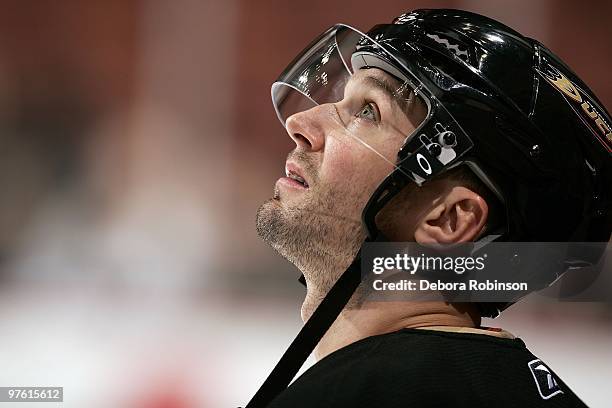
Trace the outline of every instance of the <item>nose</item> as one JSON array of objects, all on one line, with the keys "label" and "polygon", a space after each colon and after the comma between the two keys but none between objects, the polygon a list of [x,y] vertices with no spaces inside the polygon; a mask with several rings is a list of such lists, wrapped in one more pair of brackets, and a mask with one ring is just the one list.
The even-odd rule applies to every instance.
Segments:
[{"label": "nose", "polygon": [[296,113],[290,116],[286,121],[285,127],[289,135],[294,141],[299,149],[300,148],[311,151],[319,151],[323,149],[325,142],[325,131],[324,127],[325,117],[325,112],[326,108],[322,105],[318,105],[308,110]]}]

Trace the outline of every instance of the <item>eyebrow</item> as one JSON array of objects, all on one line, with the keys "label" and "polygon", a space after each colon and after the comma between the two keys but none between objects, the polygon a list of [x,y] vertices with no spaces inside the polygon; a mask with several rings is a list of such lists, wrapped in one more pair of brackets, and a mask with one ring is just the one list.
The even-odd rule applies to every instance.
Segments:
[{"label": "eyebrow", "polygon": [[[404,113],[408,111],[410,99],[410,95],[412,92],[412,88],[408,86],[407,82],[402,83],[399,88],[394,88],[386,79],[368,75],[363,78],[360,82],[373,86],[384,93],[384,94],[401,108]],[[408,95],[405,95],[407,91]]]}]

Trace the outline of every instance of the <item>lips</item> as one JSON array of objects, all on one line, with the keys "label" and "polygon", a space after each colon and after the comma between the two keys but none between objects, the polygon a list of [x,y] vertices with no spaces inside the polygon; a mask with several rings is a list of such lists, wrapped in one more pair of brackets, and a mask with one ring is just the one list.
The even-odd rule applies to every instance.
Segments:
[{"label": "lips", "polygon": [[296,164],[291,162],[287,162],[285,170],[286,174],[286,178],[287,177],[294,180],[305,188],[309,188],[308,182],[304,176],[302,170]]}]

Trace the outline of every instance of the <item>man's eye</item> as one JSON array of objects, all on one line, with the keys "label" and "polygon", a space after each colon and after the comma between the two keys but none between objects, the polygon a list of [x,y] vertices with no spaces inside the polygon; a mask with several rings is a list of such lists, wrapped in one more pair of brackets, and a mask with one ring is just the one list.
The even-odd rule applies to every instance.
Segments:
[{"label": "man's eye", "polygon": [[379,118],[379,115],[377,107],[373,102],[369,102],[364,105],[357,114],[356,116],[360,118],[362,118],[373,121],[373,122],[377,122]]}]

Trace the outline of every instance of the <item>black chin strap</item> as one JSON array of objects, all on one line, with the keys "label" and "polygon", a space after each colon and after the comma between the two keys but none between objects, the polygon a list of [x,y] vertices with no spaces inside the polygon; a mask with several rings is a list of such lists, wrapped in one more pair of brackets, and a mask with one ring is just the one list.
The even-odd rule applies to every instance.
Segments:
[{"label": "black chin strap", "polygon": [[351,264],[334,285],[312,315],[305,324],[260,388],[247,405],[246,408],[262,408],[267,406],[274,398],[288,387],[290,383],[313,350],[343,309],[361,282],[361,249]]}]

